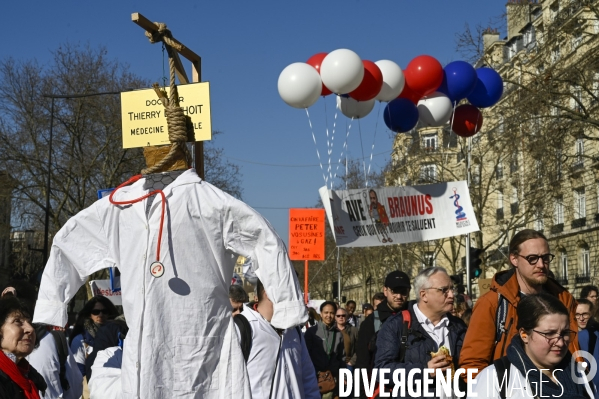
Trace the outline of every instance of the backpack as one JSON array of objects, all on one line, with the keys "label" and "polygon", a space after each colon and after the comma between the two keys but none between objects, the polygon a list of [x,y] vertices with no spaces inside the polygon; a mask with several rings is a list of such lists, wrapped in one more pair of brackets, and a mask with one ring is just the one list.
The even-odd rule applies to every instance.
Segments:
[{"label": "backpack", "polygon": [[[252,329],[250,324],[246,317],[241,313],[239,313],[233,317],[233,320],[237,326],[239,330],[240,334],[240,344],[245,361],[247,364],[252,347],[253,340],[252,335]],[[302,334],[300,328],[296,327],[300,340],[302,340]]]},{"label": "backpack", "polygon": [[[493,363],[495,367],[498,380],[501,387],[500,390],[500,399],[506,399],[506,393],[509,382],[510,374],[510,363],[507,356],[504,356],[495,360]],[[503,381],[504,377],[506,377],[504,385]]]},{"label": "backpack", "polygon": [[[373,363],[376,352],[376,342],[378,334],[382,324],[378,310],[373,312],[374,316],[374,334],[370,340],[368,344],[368,348],[371,355],[370,362],[370,371],[374,367]],[[411,315],[408,309],[401,312],[404,322],[404,328],[402,329],[402,333],[400,351],[400,362],[403,362],[405,355],[405,346],[409,332],[411,324]]]},{"label": "backpack", "polygon": [[239,313],[233,317],[233,320],[237,326],[239,330],[240,334],[240,341],[242,352],[244,358],[246,363],[247,363],[251,351],[252,345],[252,331],[251,326],[249,322],[246,317]]},{"label": "backpack", "polygon": [[70,390],[70,385],[66,377],[66,363],[68,356],[68,346],[65,333],[62,331],[56,331],[54,330],[49,332],[54,338],[60,365],[59,377],[61,386],[64,392]]},{"label": "backpack", "polygon": [[[506,328],[505,324],[507,319],[507,315],[509,304],[506,298],[499,293],[498,294],[498,305],[496,311],[495,324],[496,322],[496,330],[495,347],[501,341],[503,334],[507,334],[510,329],[513,322],[513,319],[510,320],[510,324]],[[505,337],[501,353],[504,353],[506,342],[507,344],[507,337]]]}]

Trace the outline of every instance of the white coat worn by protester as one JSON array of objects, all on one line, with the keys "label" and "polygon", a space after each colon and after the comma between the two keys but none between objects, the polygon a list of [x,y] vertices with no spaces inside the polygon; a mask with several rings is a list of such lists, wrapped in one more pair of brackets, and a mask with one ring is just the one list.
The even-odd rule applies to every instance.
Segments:
[{"label": "white coat worn by protester", "polygon": [[70,349],[65,366],[65,375],[70,387],[68,390],[64,391],[60,382],[60,363],[55,339],[52,334],[48,332],[41,338],[39,347],[32,352],[27,358],[28,362],[35,368],[44,379],[47,384],[44,399],[56,399],[60,398],[67,399],[79,399],[82,394],[83,388],[82,384],[83,378]]},{"label": "white coat worn by protester", "polygon": [[[525,399],[549,397],[547,393],[542,393],[537,386],[532,387],[523,374],[519,371],[517,367],[511,363],[509,373],[509,379],[506,391],[506,398],[517,399]],[[476,396],[470,395],[466,399],[483,398],[500,398],[500,388],[495,366],[492,365],[485,368],[476,378],[476,384],[473,385],[472,391]],[[590,398],[594,398],[593,392],[587,381],[585,388]],[[567,398],[567,392],[564,392],[563,398]]]},{"label": "white coat worn by protester", "polygon": [[[321,399],[316,377],[316,373],[307,349],[304,338],[298,334],[298,328],[290,328],[284,331],[281,342],[281,338],[268,322],[257,312],[245,305],[242,313],[250,324],[252,331],[252,346],[247,363],[251,387],[252,399],[267,399],[271,398],[282,399]],[[271,384],[272,386],[272,396],[270,396]]]},{"label": "white coat worn by protester", "polygon": [[[150,266],[156,259],[162,200],[160,194],[155,197],[146,217],[146,200],[131,205],[115,206],[106,197],[71,218],[55,236],[49,259],[44,271],[33,322],[63,326],[67,321],[67,304],[90,274],[107,267],[118,266],[121,274],[123,308],[129,329],[123,354],[122,381],[123,398],[156,398],[251,398],[245,365],[232,319],[228,291],[237,254],[251,258],[256,272],[274,304],[272,324],[278,328],[287,328],[303,323],[307,316],[298,282],[283,243],[266,220],[247,205],[200,179],[194,169],[189,169],[162,190],[167,198],[160,260],[164,265],[164,276],[156,278],[151,275]],[[133,200],[147,194],[144,177],[133,184],[118,190],[113,197],[115,201]]]},{"label": "white coat worn by protester", "polygon": [[97,353],[96,358],[92,367],[92,376],[88,384],[90,392],[90,399],[122,399],[121,375],[122,357],[122,347],[110,347]]}]

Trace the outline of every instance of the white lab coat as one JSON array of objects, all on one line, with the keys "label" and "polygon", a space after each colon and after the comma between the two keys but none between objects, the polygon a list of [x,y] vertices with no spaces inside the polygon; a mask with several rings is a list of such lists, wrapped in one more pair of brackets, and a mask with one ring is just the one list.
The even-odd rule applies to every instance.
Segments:
[{"label": "white lab coat", "polygon": [[[280,343],[280,337],[268,322],[257,312],[245,305],[242,313],[248,320],[252,329],[252,346],[247,363],[253,399],[269,399],[270,391],[276,364],[272,398],[281,399],[321,399],[317,382],[315,369],[310,358],[303,336],[299,336],[297,328],[287,328],[283,334],[283,342]],[[280,344],[281,350],[277,360]]]},{"label": "white lab coat", "polygon": [[88,384],[90,395],[90,399],[119,399],[123,398],[122,393],[121,381],[122,349],[117,346],[108,348],[97,353],[96,358],[92,367],[92,376]]},{"label": "white lab coat", "polygon": [[81,373],[70,350],[68,354],[65,366],[65,375],[70,387],[66,392],[64,392],[59,379],[60,367],[60,363],[55,340],[51,333],[46,333],[40,341],[39,347],[32,352],[27,358],[28,362],[37,370],[44,379],[47,385],[47,389],[45,393],[44,399],[54,399],[58,398],[69,399],[78,399],[81,397],[83,388],[83,378]]},{"label": "white lab coat", "polygon": [[[283,243],[266,220],[248,206],[199,178],[191,168],[162,190],[167,199],[160,261],[164,264],[165,270],[163,277],[155,278],[150,274],[150,264],[155,261],[161,213],[162,196],[156,195],[146,217],[146,200],[132,205],[114,206],[105,197],[71,218],[55,236],[49,259],[44,271],[33,322],[64,326],[67,321],[67,304],[90,274],[105,268],[118,266],[121,274],[123,308],[129,329],[123,355],[122,382],[123,396],[129,398],[242,398],[250,398],[245,363],[234,330],[228,292],[237,254],[251,258],[256,272],[274,304],[273,326],[286,328],[306,322],[307,314],[297,279]],[[118,190],[113,200],[124,201],[138,198],[148,193],[143,188],[145,178]]]},{"label": "white lab coat", "polygon": [[[536,396],[541,397],[548,397],[548,393],[541,393],[539,389],[536,385],[534,390],[526,379],[526,377],[512,364],[510,367],[509,376],[510,376],[506,392],[506,398],[517,399],[530,399]],[[476,382],[473,386],[472,392],[477,394],[476,398],[500,398],[500,391],[498,378],[496,375],[496,370],[494,365],[490,365],[477,375]],[[593,398],[594,395],[588,383],[584,383],[589,397]],[[467,396],[468,399],[474,399],[476,396]]]}]

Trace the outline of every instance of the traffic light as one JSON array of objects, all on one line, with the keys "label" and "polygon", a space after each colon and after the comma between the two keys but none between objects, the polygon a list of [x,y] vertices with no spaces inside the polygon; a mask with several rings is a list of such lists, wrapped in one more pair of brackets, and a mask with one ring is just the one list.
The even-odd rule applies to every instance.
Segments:
[{"label": "traffic light", "polygon": [[333,299],[337,299],[338,295],[338,281],[334,281],[333,283],[332,281],[332,297]]},{"label": "traffic light", "polygon": [[482,261],[480,257],[483,253],[483,249],[475,248],[471,247],[469,251],[469,262],[470,278],[475,278],[479,277],[482,273],[481,264],[482,266]]}]

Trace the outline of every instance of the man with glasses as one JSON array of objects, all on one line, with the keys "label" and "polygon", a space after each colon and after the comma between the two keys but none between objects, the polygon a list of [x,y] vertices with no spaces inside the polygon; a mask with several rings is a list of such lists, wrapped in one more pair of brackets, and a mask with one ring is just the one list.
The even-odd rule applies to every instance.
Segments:
[{"label": "man with glasses", "polygon": [[[554,280],[548,276],[550,263],[554,259],[554,255],[550,253],[548,241],[542,233],[531,229],[525,229],[514,235],[509,245],[509,261],[511,269],[495,274],[489,291],[476,302],[460,358],[460,367],[481,371],[495,360],[505,356],[510,340],[517,332],[516,328],[518,321],[516,311],[519,301],[526,295],[545,292],[557,297],[566,307],[570,314],[570,327],[571,331],[577,331],[578,327],[575,316],[576,303],[571,294]],[[577,340],[573,340],[569,346],[570,352],[575,352],[578,348]]]},{"label": "man with glasses", "polygon": [[580,331],[587,328],[590,323],[593,312],[593,304],[589,300],[585,299],[578,299],[577,304],[576,311],[575,315],[578,326],[578,331]]},{"label": "man with glasses", "polygon": [[[377,341],[377,352],[375,358],[375,368],[390,369],[391,374],[398,369],[405,369],[407,374],[414,369],[419,369],[420,373],[415,374],[414,383],[424,394],[424,388],[422,378],[425,368],[444,371],[450,369],[455,370],[467,328],[464,322],[450,313],[453,308],[455,295],[453,283],[445,269],[440,267],[431,267],[421,271],[414,280],[415,301],[409,301],[408,308],[410,318],[408,332],[404,330],[407,315],[399,314],[387,321],[381,328]],[[435,392],[434,375],[428,388],[428,392]],[[445,347],[446,351],[441,351],[441,347]]]},{"label": "man with glasses", "polygon": [[385,279],[385,285],[383,289],[385,300],[381,302],[375,307],[375,311],[367,317],[360,325],[357,348],[356,350],[357,356],[355,367],[363,369],[371,370],[374,363],[374,355],[376,348],[376,336],[379,330],[388,318],[404,309],[407,305],[411,287],[410,280],[407,274],[401,271],[396,270],[388,274]]},{"label": "man with glasses", "polygon": [[591,302],[594,308],[597,306],[597,301],[599,290],[596,286],[591,285],[587,285],[582,288],[580,293],[580,297],[581,299],[585,299]]}]

